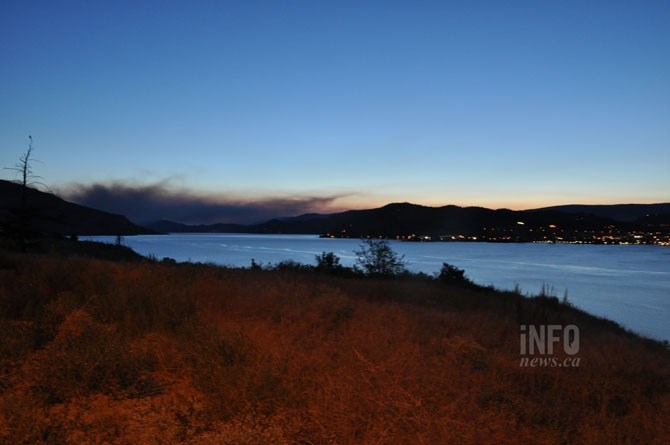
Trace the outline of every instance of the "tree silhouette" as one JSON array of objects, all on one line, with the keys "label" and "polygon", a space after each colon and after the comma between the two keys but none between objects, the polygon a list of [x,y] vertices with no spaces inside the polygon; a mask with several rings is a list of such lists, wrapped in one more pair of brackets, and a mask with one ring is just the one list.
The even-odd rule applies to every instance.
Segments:
[{"label": "tree silhouette", "polygon": [[31,221],[30,213],[28,207],[28,195],[31,186],[40,185],[47,187],[40,181],[41,177],[34,174],[32,168],[32,163],[36,161],[32,156],[33,148],[33,141],[32,136],[28,135],[29,139],[28,149],[23,153],[14,167],[6,167],[5,169],[18,173],[20,179],[16,182],[21,185],[21,192],[19,209],[17,209],[19,223],[18,230],[19,241],[22,247],[25,247],[26,236],[30,233]]},{"label": "tree silhouette", "polygon": [[18,182],[22,185],[21,204],[21,209],[25,210],[27,203],[27,192],[29,187],[33,185],[45,185],[40,182],[41,176],[34,175],[32,169],[32,162],[37,161],[32,158],[33,146],[33,141],[32,136],[29,135],[29,143],[28,148],[24,154],[19,159],[19,160],[14,167],[6,167],[6,169],[16,172],[20,175],[20,179]]},{"label": "tree silhouette", "polygon": [[356,257],[356,263],[367,275],[378,276],[391,276],[400,274],[406,271],[404,256],[399,256],[392,249],[388,240],[382,239],[364,239],[359,249],[354,251]]}]

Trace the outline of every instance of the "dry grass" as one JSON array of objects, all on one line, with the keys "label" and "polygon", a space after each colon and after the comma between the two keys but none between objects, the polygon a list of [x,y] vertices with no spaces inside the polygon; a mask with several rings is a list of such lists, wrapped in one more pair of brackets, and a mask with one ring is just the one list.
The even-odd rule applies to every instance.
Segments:
[{"label": "dry grass", "polygon": [[[493,444],[508,443],[661,444],[670,443],[670,355],[662,345],[636,337],[550,299],[529,301],[510,294],[446,286],[419,280],[371,280],[277,271],[221,269],[207,266],[109,262],[85,259],[5,254],[0,260],[0,443],[63,444],[141,443],[244,444]],[[579,368],[519,368],[519,323],[577,323],[582,333]]]}]

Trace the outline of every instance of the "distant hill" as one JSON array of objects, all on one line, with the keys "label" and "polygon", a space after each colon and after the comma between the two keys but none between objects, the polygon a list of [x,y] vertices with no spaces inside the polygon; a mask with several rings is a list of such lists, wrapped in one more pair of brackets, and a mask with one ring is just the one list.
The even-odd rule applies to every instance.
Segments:
[{"label": "distant hill", "polygon": [[629,222],[642,221],[648,218],[657,218],[661,217],[670,218],[670,203],[660,203],[658,204],[626,204],[604,205],[567,205],[555,206],[531,210],[531,212],[540,211],[555,211],[574,214],[590,214],[623,222]]},{"label": "distant hill", "polygon": [[307,214],[297,215],[299,216],[274,218],[281,221],[302,221],[326,218],[334,214],[308,213]]},{"label": "distant hill", "polygon": [[165,231],[192,232],[225,232],[307,234],[328,234],[339,236],[359,237],[364,236],[382,236],[391,237],[416,234],[435,236],[454,236],[458,235],[475,236],[492,229],[514,231],[521,222],[526,230],[554,225],[564,230],[575,231],[597,230],[613,223],[612,219],[590,214],[578,214],[548,209],[544,210],[516,211],[505,209],[494,210],[480,207],[460,207],[452,205],[441,207],[430,207],[407,203],[394,203],[379,208],[364,210],[354,210],[325,215],[321,214],[312,214],[289,218],[274,219],[261,224],[232,227],[228,225],[206,225],[202,226],[172,225],[150,225],[153,229]]},{"label": "distant hill", "polygon": [[189,225],[167,220],[162,220],[145,225],[147,228],[163,233],[238,233],[247,231],[247,226],[239,224],[228,224],[222,223],[202,225]]},{"label": "distant hill", "polygon": [[[312,222],[316,220],[328,218],[332,214],[327,214],[309,213],[293,217],[285,217],[275,218],[267,222],[246,225],[242,224],[221,223],[207,224],[185,224],[167,220],[161,220],[151,223],[145,225],[145,227],[162,233],[277,233],[272,231],[274,224],[282,225],[287,224],[292,225],[301,222]],[[307,232],[310,233],[319,233],[317,232]],[[300,232],[291,232],[295,234]]]},{"label": "distant hill", "polygon": [[273,220],[249,228],[253,231],[261,233],[315,233],[357,237],[370,235],[392,237],[400,235],[418,234],[435,236],[464,235],[475,235],[492,228],[513,230],[521,221],[526,228],[545,227],[551,224],[559,226],[566,230],[594,230],[608,224],[609,219],[591,215],[577,215],[548,210],[533,212],[504,209],[495,210],[479,207],[461,207],[452,205],[441,207],[429,207],[407,203],[393,203],[380,208],[342,212],[313,219]]},{"label": "distant hill", "polygon": [[[75,204],[64,200],[50,193],[43,192],[32,188],[28,188],[26,212],[32,228],[46,234],[52,235],[56,234],[67,236],[74,234],[79,235],[130,235],[156,233],[156,231],[139,226],[131,222],[124,216],[110,213]],[[8,230],[20,222],[21,206],[20,201],[22,186],[10,181],[0,180],[0,226]]]}]

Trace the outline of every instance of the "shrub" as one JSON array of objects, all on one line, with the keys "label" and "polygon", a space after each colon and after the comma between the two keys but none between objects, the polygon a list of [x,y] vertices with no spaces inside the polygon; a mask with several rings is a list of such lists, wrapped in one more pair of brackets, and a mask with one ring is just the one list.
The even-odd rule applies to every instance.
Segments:
[{"label": "shrub", "polygon": [[465,276],[465,271],[445,262],[443,263],[440,271],[437,277],[438,280],[445,283],[456,284],[472,284],[471,280]]},{"label": "shrub", "polygon": [[332,252],[323,252],[319,255],[316,255],[315,258],[317,263],[316,268],[317,270],[330,272],[338,270],[342,268],[340,262],[340,258]]},{"label": "shrub", "polygon": [[270,270],[290,272],[307,272],[312,270],[315,268],[312,266],[303,264],[293,260],[284,260],[274,264],[270,264],[266,266],[266,270]]}]

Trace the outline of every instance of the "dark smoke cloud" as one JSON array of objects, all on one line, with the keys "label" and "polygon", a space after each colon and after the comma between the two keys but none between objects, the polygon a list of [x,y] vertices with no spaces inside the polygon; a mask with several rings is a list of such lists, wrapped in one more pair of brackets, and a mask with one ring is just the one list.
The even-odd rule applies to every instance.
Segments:
[{"label": "dark smoke cloud", "polygon": [[240,223],[244,224],[264,222],[272,218],[297,215],[314,212],[330,212],[340,210],[330,207],[334,201],[345,195],[324,196],[299,196],[265,197],[257,199],[247,199],[224,194],[206,194],[184,189],[176,189],[165,181],[152,184],[131,184],[119,181],[110,183],[80,184],[70,186],[61,194],[68,200],[87,206],[113,213],[123,214],[136,223],[148,223],[163,219],[189,224],[230,223]]}]

